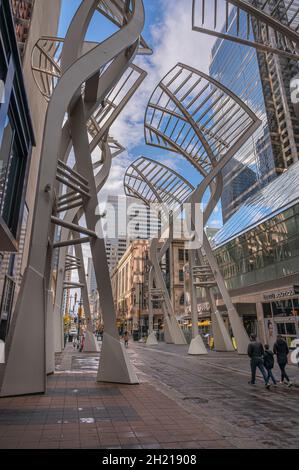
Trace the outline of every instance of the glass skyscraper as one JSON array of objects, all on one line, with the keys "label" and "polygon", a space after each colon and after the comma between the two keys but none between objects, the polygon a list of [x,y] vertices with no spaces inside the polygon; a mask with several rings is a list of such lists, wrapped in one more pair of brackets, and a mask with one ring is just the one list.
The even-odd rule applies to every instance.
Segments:
[{"label": "glass skyscraper", "polygon": [[[298,160],[298,128],[293,108],[289,100],[289,86],[290,78],[294,76],[294,64],[289,60],[258,52],[253,48],[223,39],[217,39],[212,50],[212,55],[210,67],[210,75],[225,85],[240,97],[256,114],[262,120],[262,125],[228,165],[223,169],[224,189],[222,199],[222,210],[224,223],[228,220],[244,201],[280,174],[292,163]],[[232,8],[229,19],[230,29],[232,33],[236,27],[236,9]],[[246,16],[241,15],[240,24],[240,30],[244,30],[245,36],[247,27]],[[251,35],[254,35],[254,24]]]}]

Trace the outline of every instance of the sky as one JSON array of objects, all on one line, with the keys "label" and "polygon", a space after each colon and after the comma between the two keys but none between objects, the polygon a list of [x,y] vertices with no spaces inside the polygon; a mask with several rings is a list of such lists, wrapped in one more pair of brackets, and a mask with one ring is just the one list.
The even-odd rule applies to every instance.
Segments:
[{"label": "sky", "polygon": [[[107,194],[123,194],[123,177],[127,167],[140,156],[147,156],[165,163],[180,173],[194,185],[199,184],[199,175],[189,163],[182,156],[146,145],[144,139],[144,116],[147,103],[153,91],[161,79],[179,62],[192,66],[207,73],[209,68],[211,48],[214,42],[212,37],[192,31],[192,0],[144,0],[145,13],[146,21],[143,36],[153,51],[152,56],[137,56],[134,62],[148,73],[147,77],[124,110],[111,128],[110,134],[122,144],[127,150],[114,160],[109,179],[100,196],[100,202],[106,201]],[[85,40],[100,42],[115,31],[115,27],[101,15],[96,14],[91,23]],[[80,3],[80,0],[62,0],[62,8],[58,35],[64,37],[69,23]],[[211,217],[208,225],[212,227],[220,227],[222,223],[221,210],[219,205]]]}]

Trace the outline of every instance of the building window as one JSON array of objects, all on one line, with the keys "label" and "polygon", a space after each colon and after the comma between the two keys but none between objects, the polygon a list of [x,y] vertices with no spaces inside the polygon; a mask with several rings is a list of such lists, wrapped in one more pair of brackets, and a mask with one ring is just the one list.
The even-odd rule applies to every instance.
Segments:
[{"label": "building window", "polygon": [[184,261],[184,249],[179,249],[178,252],[179,261]]},{"label": "building window", "polygon": [[[0,213],[1,251],[15,252],[20,235],[28,171],[26,172],[34,139],[32,124],[30,118],[19,55],[15,35],[13,19],[11,15],[10,2],[0,2],[0,79],[3,83],[5,98],[0,105]],[[25,2],[20,2],[20,9]]]},{"label": "building window", "polygon": [[179,280],[180,282],[184,282],[184,271],[183,270],[179,270]]},{"label": "building window", "polygon": [[5,279],[3,292],[1,305],[0,316],[0,339],[5,341],[7,332],[8,331],[11,315],[13,301],[15,288],[15,283],[11,277],[7,276],[6,275]]},{"label": "building window", "polygon": [[186,262],[184,261],[188,261],[188,251],[183,249],[178,249],[178,255],[179,261]]},{"label": "building window", "polygon": [[0,211],[3,218],[11,232],[16,238],[19,221],[19,214],[23,192],[22,184],[25,176],[26,162],[26,158],[21,149],[21,144],[19,141],[11,111],[9,113],[5,125],[2,142],[0,149]]},{"label": "building window", "polygon": [[180,306],[184,306],[185,302],[185,296],[183,292],[180,298],[180,303],[179,301],[180,305]]}]

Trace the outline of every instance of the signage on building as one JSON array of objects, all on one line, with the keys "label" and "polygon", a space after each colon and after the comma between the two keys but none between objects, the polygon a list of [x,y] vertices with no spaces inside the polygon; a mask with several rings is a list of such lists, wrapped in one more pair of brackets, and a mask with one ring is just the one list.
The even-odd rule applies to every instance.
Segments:
[{"label": "signage on building", "polygon": [[299,286],[293,286],[283,290],[269,293],[263,295],[265,301],[269,301],[273,300],[273,301],[282,299],[292,297],[299,294]]},{"label": "signage on building", "polygon": [[198,313],[209,312],[210,312],[210,307],[209,303],[200,303],[202,304],[198,304]]}]

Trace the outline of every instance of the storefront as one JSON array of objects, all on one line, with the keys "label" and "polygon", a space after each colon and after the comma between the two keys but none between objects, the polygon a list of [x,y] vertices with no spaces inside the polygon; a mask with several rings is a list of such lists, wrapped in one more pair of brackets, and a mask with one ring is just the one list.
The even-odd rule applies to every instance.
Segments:
[{"label": "storefront", "polygon": [[22,251],[24,246],[28,215],[28,210],[25,204],[25,198],[32,147],[35,143],[19,54],[15,33],[15,27],[11,13],[10,2],[0,0],[0,259],[0,340],[5,340],[8,332],[16,292],[19,285],[22,260]]},{"label": "storefront", "polygon": [[265,324],[265,333],[269,344],[272,346],[278,334],[282,335],[290,347],[293,340],[299,337],[299,286],[292,286],[282,290],[266,293],[263,296],[263,300],[262,304]]}]

